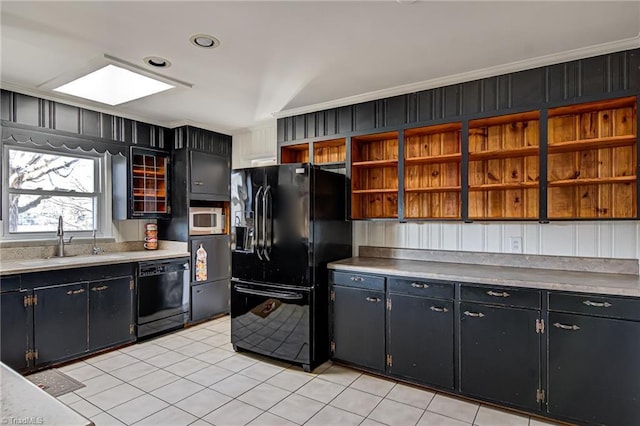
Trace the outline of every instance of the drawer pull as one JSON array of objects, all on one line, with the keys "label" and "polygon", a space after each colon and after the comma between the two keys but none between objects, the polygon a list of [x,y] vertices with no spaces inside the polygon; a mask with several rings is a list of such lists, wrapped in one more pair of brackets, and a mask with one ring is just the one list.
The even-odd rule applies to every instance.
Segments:
[{"label": "drawer pull", "polygon": [[375,298],[373,297],[366,297],[365,301],[372,302],[376,303],[381,301],[381,299],[376,297]]},{"label": "drawer pull", "polygon": [[411,286],[415,288],[426,289],[424,288],[429,288],[429,285],[424,283],[414,282],[410,284],[412,285]]},{"label": "drawer pull", "polygon": [[587,300],[582,303],[588,306],[595,307],[603,307],[607,308],[612,306],[613,305],[607,302],[595,302],[588,300]]},{"label": "drawer pull", "polygon": [[568,330],[576,331],[580,329],[580,327],[576,325],[566,325],[559,323],[553,323],[554,327],[561,329]]},{"label": "drawer pull", "polygon": [[501,297],[505,298],[510,296],[510,294],[506,292],[495,292],[490,290],[486,292],[488,295],[496,297]]},{"label": "drawer pull", "polygon": [[109,287],[105,285],[98,287],[94,287],[93,286],[92,291],[102,291],[107,289]]},{"label": "drawer pull", "polygon": [[480,318],[486,316],[482,313],[476,313],[468,311],[464,311],[464,315],[472,317],[478,317]]},{"label": "drawer pull", "polygon": [[448,312],[448,309],[446,308],[441,308],[433,306],[431,306],[430,309],[431,310],[435,312],[444,312],[444,313]]},{"label": "drawer pull", "polygon": [[352,276],[350,279],[355,282],[360,282],[364,281],[364,278],[355,276]]},{"label": "drawer pull", "polygon": [[76,290],[71,290],[66,293],[68,295],[74,295],[84,293],[85,290],[83,289],[80,289]]},{"label": "drawer pull", "polygon": [[201,186],[205,184],[204,183],[203,181],[194,181],[193,184],[197,186]]}]

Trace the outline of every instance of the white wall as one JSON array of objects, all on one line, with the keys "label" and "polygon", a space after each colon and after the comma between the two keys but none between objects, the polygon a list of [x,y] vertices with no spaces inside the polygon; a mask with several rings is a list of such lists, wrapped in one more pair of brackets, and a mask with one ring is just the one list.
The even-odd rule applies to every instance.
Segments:
[{"label": "white wall", "polygon": [[560,255],[569,256],[621,258],[640,259],[640,221],[560,222],[544,224],[532,223],[411,223],[354,221],[354,255],[359,245],[487,252],[511,253],[510,237],[522,237],[522,252],[528,254]]},{"label": "white wall", "polygon": [[257,160],[277,157],[276,118],[268,122],[256,127],[250,129],[249,131],[232,135],[232,169],[251,167],[252,160]]}]

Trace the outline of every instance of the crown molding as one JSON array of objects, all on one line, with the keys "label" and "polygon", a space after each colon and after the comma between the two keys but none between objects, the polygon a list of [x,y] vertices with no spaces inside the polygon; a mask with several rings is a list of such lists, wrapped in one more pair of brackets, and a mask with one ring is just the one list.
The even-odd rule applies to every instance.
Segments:
[{"label": "crown molding", "polygon": [[640,47],[640,33],[635,37],[591,46],[514,62],[448,76],[365,93],[306,106],[282,110],[271,114],[276,119],[344,106],[401,95],[430,89],[437,88],[520,71],[611,53],[632,49]]}]

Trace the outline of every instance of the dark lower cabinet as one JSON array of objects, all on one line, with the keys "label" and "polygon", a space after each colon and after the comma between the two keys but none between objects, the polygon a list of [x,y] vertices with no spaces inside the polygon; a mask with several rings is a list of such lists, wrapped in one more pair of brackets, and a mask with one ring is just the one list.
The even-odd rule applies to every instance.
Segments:
[{"label": "dark lower cabinet", "polygon": [[88,301],[87,282],[69,284],[44,288],[38,288],[34,290],[34,295],[37,299],[34,309],[34,347],[37,351],[38,355],[36,363],[40,365],[66,360],[86,352],[88,339],[87,326],[87,315]]},{"label": "dark lower cabinet", "polygon": [[366,368],[381,371],[385,370],[385,292],[356,288],[333,286],[332,290],[333,335],[332,348],[334,358],[356,364]]},{"label": "dark lower cabinet", "polygon": [[388,352],[391,357],[388,368],[388,373],[415,380],[422,383],[450,389],[454,389],[454,322],[453,301],[389,293],[390,307],[387,320],[388,334],[387,342]]},{"label": "dark lower cabinet", "polygon": [[191,321],[198,321],[218,315],[224,314],[229,312],[229,301],[230,297],[229,284],[229,279],[194,285],[191,286]]},{"label": "dark lower cabinet", "polygon": [[533,411],[540,411],[540,402],[537,396],[540,389],[541,377],[540,363],[541,349],[541,339],[536,330],[536,321],[540,321],[540,311],[462,302],[460,304],[459,351],[460,391],[464,394],[480,397]]},{"label": "dark lower cabinet", "polygon": [[29,367],[29,363],[27,354],[30,348],[31,332],[33,324],[33,308],[28,298],[32,295],[32,290],[23,290],[4,293],[0,294],[0,343],[1,359],[3,363],[16,370],[23,371]]},{"label": "dark lower cabinet", "polygon": [[126,343],[135,339],[133,311],[134,301],[134,286],[132,277],[122,277],[111,279],[91,282],[88,284],[89,298],[88,325],[89,329],[88,342],[89,351],[106,348],[121,343]]},{"label": "dark lower cabinet", "polygon": [[549,314],[548,335],[548,412],[552,415],[576,420],[580,423],[626,426],[640,425],[640,322],[552,312]]},{"label": "dark lower cabinet", "polygon": [[206,236],[190,237],[192,276],[191,281],[194,285],[198,283],[197,269],[197,259],[198,251],[201,247],[206,253],[206,262],[205,269],[207,278],[201,281],[215,281],[223,279],[229,279],[231,276],[231,261],[230,240],[228,235],[208,235]]}]

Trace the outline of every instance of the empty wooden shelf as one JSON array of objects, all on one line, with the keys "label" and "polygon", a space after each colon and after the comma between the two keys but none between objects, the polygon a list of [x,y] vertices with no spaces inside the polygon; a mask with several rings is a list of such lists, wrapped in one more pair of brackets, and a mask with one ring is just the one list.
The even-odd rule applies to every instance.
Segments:
[{"label": "empty wooden shelf", "polygon": [[358,136],[351,139],[351,217],[355,219],[376,218],[398,218],[398,132],[388,132],[378,134]]},{"label": "empty wooden shelf", "polygon": [[535,219],[539,217],[539,113],[536,111],[469,121],[469,160],[468,175],[469,195],[468,214],[470,219]]},{"label": "empty wooden shelf", "polygon": [[410,129],[405,131],[405,150],[404,154],[405,168],[404,186],[405,196],[404,216],[408,219],[453,218],[461,218],[461,122]]},{"label": "empty wooden shelf", "polygon": [[281,147],[281,163],[304,163],[309,162],[309,145],[310,144],[306,143],[287,146]]},{"label": "empty wooden shelf", "polygon": [[549,110],[548,133],[548,215],[550,219],[562,218],[571,219],[600,218],[637,218],[637,109],[636,96],[617,99],[567,106]]}]

